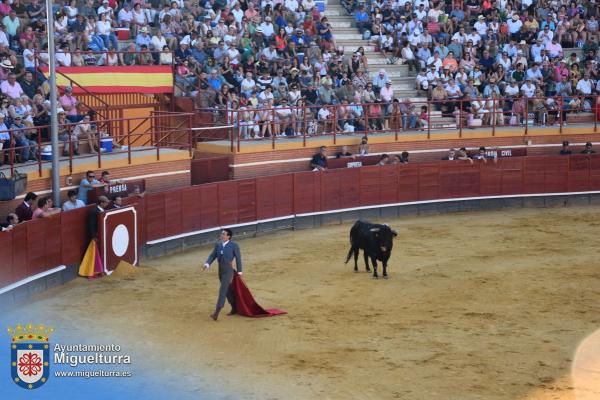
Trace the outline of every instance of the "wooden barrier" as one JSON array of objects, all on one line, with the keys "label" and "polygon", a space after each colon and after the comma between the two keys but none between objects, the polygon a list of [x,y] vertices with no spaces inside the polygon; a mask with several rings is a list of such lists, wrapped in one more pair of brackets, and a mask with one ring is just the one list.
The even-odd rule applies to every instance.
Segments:
[{"label": "wooden barrier", "polygon": [[[440,161],[423,163],[336,169],[320,172],[303,172],[206,184],[138,197],[124,198],[125,204],[134,206],[138,214],[139,241],[142,245],[147,242],[196,231],[297,215],[380,205],[443,199],[514,195],[600,191],[600,155],[571,155],[573,156],[504,157],[495,162]],[[74,264],[79,262],[87,245],[86,220],[88,209],[84,208],[21,224],[8,232],[0,233],[0,288],[60,265]]]}]

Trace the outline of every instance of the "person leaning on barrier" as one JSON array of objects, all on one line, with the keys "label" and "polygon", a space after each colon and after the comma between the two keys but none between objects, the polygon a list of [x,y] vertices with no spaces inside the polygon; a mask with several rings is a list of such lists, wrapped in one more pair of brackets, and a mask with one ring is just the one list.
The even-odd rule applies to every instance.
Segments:
[{"label": "person leaning on barrier", "polygon": [[310,168],[314,171],[322,171],[327,170],[327,150],[326,146],[321,146],[318,153],[313,156],[310,163]]},{"label": "person leaning on barrier", "polygon": [[584,151],[583,149],[580,153],[581,154],[594,154],[596,153],[595,150],[592,149],[592,144],[591,142],[587,142],[585,145]]},{"label": "person leaning on barrier", "polygon": [[559,155],[571,155],[572,153],[572,151],[570,149],[570,145],[568,141],[563,141],[562,144],[561,150],[559,151]]},{"label": "person leaning on barrier", "polygon": [[457,152],[454,148],[450,148],[447,155],[443,157],[442,156],[442,160],[451,160],[449,161],[456,160],[460,160],[469,161],[472,165],[473,161],[473,160],[461,152]]},{"label": "person leaning on barrier", "polygon": [[53,207],[53,200],[49,197],[44,198],[39,198],[37,204],[37,208],[33,212],[32,219],[43,218],[48,217],[61,212],[61,209],[57,207]]},{"label": "person leaning on barrier", "polygon": [[382,154],[378,163],[376,164],[379,166],[381,166],[389,164],[390,160],[390,157],[386,154]]},{"label": "person leaning on barrier", "polygon": [[339,152],[336,153],[336,158],[343,158],[352,157],[353,159],[353,154],[348,151],[348,146],[344,145]]},{"label": "person leaning on barrier", "polygon": [[12,230],[19,222],[18,216],[14,213],[10,213],[7,217],[5,223],[0,224],[0,228],[2,232],[4,232]]}]

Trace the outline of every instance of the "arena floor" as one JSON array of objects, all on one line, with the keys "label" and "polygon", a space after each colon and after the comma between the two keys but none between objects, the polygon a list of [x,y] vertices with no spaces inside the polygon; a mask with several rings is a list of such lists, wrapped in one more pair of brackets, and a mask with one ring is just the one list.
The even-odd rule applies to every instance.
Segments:
[{"label": "arena floor", "polygon": [[[349,224],[298,231],[285,231],[254,238],[238,239],[244,260],[244,278],[262,306],[286,309],[289,315],[263,319],[224,316],[216,323],[209,318],[217,295],[216,267],[202,273],[200,267],[211,248],[205,247],[181,254],[149,260],[134,275],[91,281],[78,280],[40,295],[29,304],[47,315],[60,315],[66,325],[86,324],[87,329],[130,340],[144,354],[144,364],[176,379],[182,393],[192,394],[210,390],[227,398],[286,399],[407,399],[416,400],[517,399],[599,399],[600,395],[580,380],[577,374],[590,372],[590,364],[573,366],[579,343],[600,329],[599,207],[534,209],[408,217],[388,221],[399,233],[390,263],[390,280],[373,280],[360,262],[361,273],[353,274],[351,265],[342,264],[348,249]],[[600,377],[600,346],[595,346],[596,373]],[[588,361],[591,352],[582,350]]]}]

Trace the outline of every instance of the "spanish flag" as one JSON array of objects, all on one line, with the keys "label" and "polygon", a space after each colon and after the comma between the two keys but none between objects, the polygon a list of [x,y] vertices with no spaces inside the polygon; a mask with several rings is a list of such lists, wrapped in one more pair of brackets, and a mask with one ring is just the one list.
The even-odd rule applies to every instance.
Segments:
[{"label": "spanish flag", "polygon": [[[100,66],[78,67],[57,67],[56,79],[58,87],[73,86],[73,93],[79,93],[83,92],[80,86],[93,93],[145,93],[156,94],[173,92],[173,76],[172,67],[167,65],[159,66]],[[48,68],[42,68],[43,73],[48,77]],[[70,79],[77,84],[72,84]]]}]

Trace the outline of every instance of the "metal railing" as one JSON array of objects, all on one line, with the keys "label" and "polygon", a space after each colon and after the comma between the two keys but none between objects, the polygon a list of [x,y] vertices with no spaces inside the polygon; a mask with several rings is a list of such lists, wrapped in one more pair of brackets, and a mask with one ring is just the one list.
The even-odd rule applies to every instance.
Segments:
[{"label": "metal railing", "polygon": [[[168,149],[186,150],[191,158],[193,150],[192,132],[191,130],[193,113],[163,113],[143,118],[127,118],[112,120],[104,120],[90,121],[91,130],[89,136],[79,138],[75,129],[81,123],[65,123],[59,124],[59,156],[61,162],[67,162],[69,173],[73,172],[74,162],[79,159],[92,158],[96,159],[98,168],[102,168],[103,161],[109,156],[115,154],[127,154],[127,163],[131,165],[133,156],[137,153],[151,150],[155,151],[157,161],[160,160],[161,150]],[[0,154],[0,171],[14,173],[15,168],[29,167],[37,165],[38,176],[41,177],[44,167],[50,168],[54,155],[45,151],[50,145],[48,138],[50,130],[50,126],[27,126],[19,129],[0,130],[0,134],[8,134],[9,139],[4,142]],[[108,127],[116,123],[127,128],[119,140],[108,134]],[[110,142],[111,151],[103,151],[105,140]],[[172,118],[177,119],[177,125],[167,126]],[[143,124],[150,124],[146,129]],[[76,153],[76,147],[81,151]],[[35,158],[34,162],[28,158]]]},{"label": "metal railing", "polygon": [[554,106],[546,103],[547,97],[480,98],[476,100],[454,99],[419,101],[400,100],[389,103],[337,104],[259,108],[228,108],[196,109],[196,115],[213,113],[213,132],[221,129],[220,133],[203,137],[202,140],[229,140],[232,151],[246,141],[270,140],[274,150],[276,141],[288,138],[301,138],[304,146],[311,136],[331,136],[335,145],[338,136],[380,134],[393,134],[395,142],[404,134],[421,134],[431,140],[432,134],[456,130],[460,139],[468,130],[486,128],[491,137],[496,136],[496,130],[508,127],[522,132],[514,134],[526,136],[532,127],[556,126],[561,134],[570,114],[593,113],[589,120],[570,124],[594,124],[592,133],[596,133],[600,110],[598,95],[564,97],[554,96]]}]

